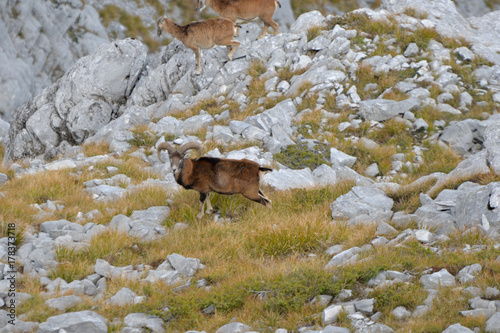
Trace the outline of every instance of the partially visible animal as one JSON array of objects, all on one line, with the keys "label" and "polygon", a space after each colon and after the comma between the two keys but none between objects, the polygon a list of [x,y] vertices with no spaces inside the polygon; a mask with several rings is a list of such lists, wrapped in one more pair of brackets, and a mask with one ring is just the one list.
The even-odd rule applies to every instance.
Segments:
[{"label": "partially visible animal", "polygon": [[230,20],[236,23],[244,23],[259,19],[264,23],[264,28],[258,39],[260,39],[264,37],[269,27],[273,28],[274,35],[278,34],[278,25],[272,18],[277,7],[281,7],[281,4],[276,0],[198,0],[196,11],[201,12],[205,7],[209,6],[221,16]]},{"label": "partially visible animal", "polygon": [[239,46],[239,42],[233,39],[237,31],[237,25],[231,20],[220,17],[197,22],[193,22],[183,26],[177,24],[164,16],[157,21],[157,35],[159,36],[164,32],[169,33],[175,38],[181,41],[184,45],[192,50],[195,54],[197,62],[197,74],[202,74],[200,48],[208,49],[218,45],[225,45],[228,50],[228,58],[232,61],[232,56]]},{"label": "partially visible animal", "polygon": [[195,149],[201,154],[201,148],[199,143],[195,142],[186,143],[176,150],[169,144],[164,142],[157,146],[158,158],[163,162],[161,155],[161,151],[167,150],[170,160],[171,168],[177,183],[186,189],[192,189],[200,193],[200,201],[199,212],[197,216],[198,219],[202,218],[205,213],[205,201],[207,204],[207,214],[211,214],[213,210],[209,196],[211,192],[227,195],[236,194],[240,193],[247,198],[266,206],[270,207],[272,203],[260,189],[261,173],[273,170],[272,169],[261,167],[258,163],[245,159],[239,160],[209,157],[201,157],[197,159],[185,158],[187,151],[191,149]]}]

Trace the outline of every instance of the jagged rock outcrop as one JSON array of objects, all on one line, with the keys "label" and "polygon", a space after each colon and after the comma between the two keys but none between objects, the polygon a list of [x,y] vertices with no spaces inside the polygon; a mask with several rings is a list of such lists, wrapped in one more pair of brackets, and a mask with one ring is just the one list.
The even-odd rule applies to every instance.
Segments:
[{"label": "jagged rock outcrop", "polygon": [[93,7],[79,0],[59,2],[55,1],[38,1],[34,0],[18,1],[0,0],[0,32],[2,36],[0,40],[0,102],[0,117],[8,121],[12,119],[17,108],[30,101],[46,87],[59,78],[70,69],[77,59],[88,54],[100,46],[109,42],[108,36],[100,22],[98,13]]},{"label": "jagged rock outcrop", "polygon": [[103,46],[93,54],[81,59],[57,82],[45,90],[32,101],[19,110],[16,114],[9,131],[9,144],[5,158],[14,160],[29,156],[47,154],[54,156],[63,140],[73,145],[82,143],[113,119],[121,115],[120,107],[124,104],[131,93],[141,75],[144,68],[146,57],[146,51],[142,43],[131,39],[126,39]]}]

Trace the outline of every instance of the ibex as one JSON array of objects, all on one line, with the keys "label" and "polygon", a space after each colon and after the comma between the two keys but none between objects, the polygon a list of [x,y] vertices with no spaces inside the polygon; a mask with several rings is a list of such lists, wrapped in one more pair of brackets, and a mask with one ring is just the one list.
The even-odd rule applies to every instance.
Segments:
[{"label": "ibex", "polygon": [[181,41],[184,45],[192,50],[195,54],[197,62],[197,74],[201,74],[202,70],[201,65],[200,48],[206,49],[214,47],[216,45],[224,45],[229,49],[228,58],[232,61],[232,56],[241,43],[232,39],[237,31],[237,26],[233,21],[219,17],[197,22],[193,22],[183,26],[178,25],[165,16],[158,20],[157,25],[157,33],[159,37],[163,31],[169,33],[175,38]]},{"label": "ibex", "polygon": [[276,0],[198,0],[196,11],[201,12],[206,6],[210,6],[216,12],[223,17],[229,19],[235,23],[239,23],[252,21],[258,18],[264,22],[264,28],[258,39],[264,37],[269,27],[273,28],[274,35],[278,34],[278,24],[272,20],[276,7],[281,7],[281,4]]},{"label": "ibex", "polygon": [[209,196],[211,192],[227,195],[235,194],[239,193],[249,199],[269,207],[271,206],[271,202],[260,189],[260,179],[262,172],[272,171],[272,169],[261,167],[258,163],[245,159],[239,160],[208,157],[201,157],[197,159],[185,158],[186,152],[191,149],[195,149],[201,154],[201,148],[198,142],[190,142],[183,145],[177,150],[173,148],[169,143],[164,142],[157,146],[158,158],[163,162],[161,158],[161,151],[167,150],[170,160],[172,172],[177,183],[186,189],[192,189],[200,193],[200,201],[199,212],[197,216],[198,219],[202,218],[205,212],[205,202],[207,202],[207,215],[213,211]]}]

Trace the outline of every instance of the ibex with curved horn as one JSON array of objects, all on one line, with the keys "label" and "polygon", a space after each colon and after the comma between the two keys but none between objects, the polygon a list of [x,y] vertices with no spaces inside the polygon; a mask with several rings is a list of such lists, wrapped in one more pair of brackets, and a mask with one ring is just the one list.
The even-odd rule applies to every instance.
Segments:
[{"label": "ibex with curved horn", "polygon": [[161,158],[161,151],[167,150],[170,160],[172,172],[177,183],[186,189],[192,189],[200,193],[200,210],[196,218],[202,218],[205,212],[205,202],[207,202],[207,213],[210,214],[213,210],[209,199],[210,192],[215,192],[220,194],[229,195],[240,193],[247,198],[266,206],[271,206],[271,202],[260,189],[260,180],[262,172],[272,171],[272,169],[261,167],[258,163],[245,159],[239,160],[209,157],[201,157],[197,159],[185,158],[186,152],[191,149],[196,149],[201,155],[201,148],[198,142],[190,142],[183,145],[177,150],[173,148],[170,144],[163,142],[157,147],[159,160],[163,162]]}]

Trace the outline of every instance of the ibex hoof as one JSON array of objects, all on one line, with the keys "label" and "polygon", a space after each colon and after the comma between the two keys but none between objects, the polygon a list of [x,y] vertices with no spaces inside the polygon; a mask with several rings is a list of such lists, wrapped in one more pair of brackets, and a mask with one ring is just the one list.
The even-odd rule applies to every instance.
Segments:
[{"label": "ibex hoof", "polygon": [[200,212],[201,213],[197,214],[196,218],[198,219],[202,219],[204,215],[204,214]]}]

